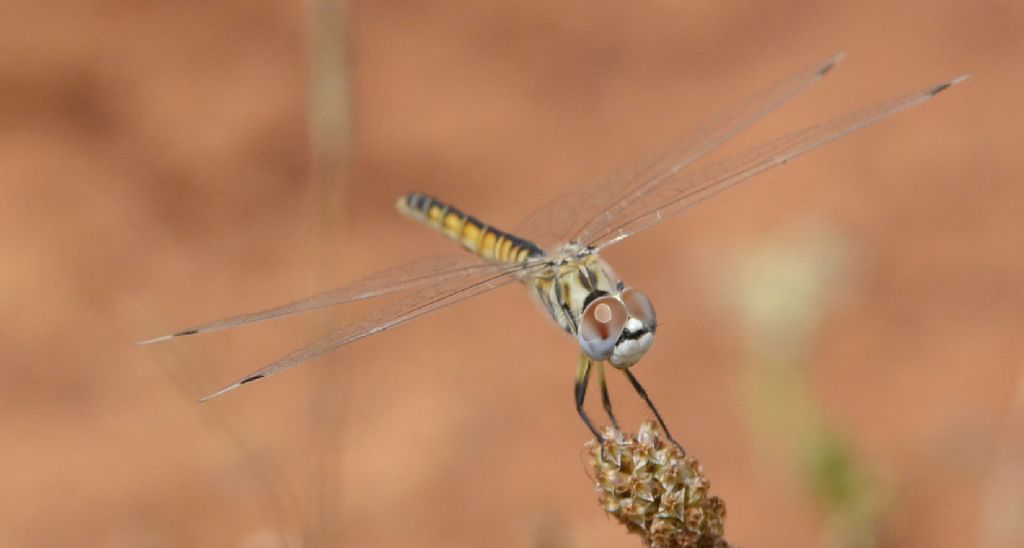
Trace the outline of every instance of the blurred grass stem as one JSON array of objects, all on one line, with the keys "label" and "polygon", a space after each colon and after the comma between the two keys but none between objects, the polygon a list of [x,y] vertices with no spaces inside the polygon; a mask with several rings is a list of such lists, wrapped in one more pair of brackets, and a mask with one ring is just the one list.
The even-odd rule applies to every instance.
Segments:
[{"label": "blurred grass stem", "polygon": [[[338,255],[337,240],[346,217],[347,199],[345,177],[352,131],[348,65],[348,6],[340,0],[310,0],[307,5],[308,23],[308,121],[311,164],[309,203],[311,222],[307,264],[317,266],[306,281],[311,289],[333,286],[336,282],[332,258]],[[309,497],[303,544],[309,546],[328,546],[340,544],[343,521],[340,509],[344,492],[341,479],[342,455],[340,447],[345,430],[346,408],[350,371],[339,363],[341,357],[327,357],[330,362],[314,369],[309,412],[309,424],[312,465],[308,467],[307,492]],[[320,333],[330,330],[343,316],[336,315],[329,319],[318,318],[310,329]]]}]

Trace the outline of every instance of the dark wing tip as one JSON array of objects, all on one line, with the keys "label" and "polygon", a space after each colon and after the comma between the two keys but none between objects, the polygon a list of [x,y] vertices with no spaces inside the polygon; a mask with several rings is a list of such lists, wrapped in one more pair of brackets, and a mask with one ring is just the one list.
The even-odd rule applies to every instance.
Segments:
[{"label": "dark wing tip", "polygon": [[946,82],[937,85],[930,89],[927,93],[930,96],[934,96],[944,91],[949,88],[966,80],[969,76],[969,74],[963,74]]},{"label": "dark wing tip", "polygon": [[822,77],[827,74],[839,63],[845,59],[846,55],[845,51],[839,51],[826,61],[818,71],[817,76]]},{"label": "dark wing tip", "polygon": [[263,374],[256,374],[245,378],[236,383],[240,386],[263,378],[266,376]]},{"label": "dark wing tip", "polygon": [[241,386],[261,379],[265,377],[265,374],[253,374],[229,385],[217,391],[202,397],[199,401],[201,404],[233,390]]},{"label": "dark wing tip", "polygon": [[141,346],[164,341],[183,336],[192,335],[199,333],[198,329],[188,329],[168,335],[161,336],[141,341],[136,342],[137,345]]}]

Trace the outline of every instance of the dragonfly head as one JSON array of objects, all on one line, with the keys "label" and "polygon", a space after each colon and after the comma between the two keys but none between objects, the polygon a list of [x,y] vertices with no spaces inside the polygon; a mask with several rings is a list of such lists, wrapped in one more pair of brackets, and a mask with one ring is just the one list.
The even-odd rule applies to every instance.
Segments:
[{"label": "dragonfly head", "polygon": [[600,361],[607,360],[614,366],[621,369],[628,368],[640,360],[653,343],[657,324],[655,312],[652,303],[642,292],[632,288],[626,288],[616,294],[610,294],[597,297],[587,304],[581,317],[577,337],[582,350],[589,358]]}]

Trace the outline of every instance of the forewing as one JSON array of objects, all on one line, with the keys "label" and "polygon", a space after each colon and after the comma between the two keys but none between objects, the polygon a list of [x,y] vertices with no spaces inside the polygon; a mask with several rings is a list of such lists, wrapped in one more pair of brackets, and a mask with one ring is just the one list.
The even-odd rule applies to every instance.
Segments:
[{"label": "forewing", "polygon": [[518,227],[516,233],[533,240],[544,248],[577,238],[582,234],[594,232],[623,214],[617,205],[628,196],[643,195],[648,188],[658,185],[666,175],[676,173],[717,148],[807,88],[827,73],[844,57],[839,53],[821,62],[805,68],[741,101],[728,110],[707,122],[700,129],[663,152],[629,169],[559,196],[527,217]]},{"label": "forewing", "polygon": [[183,336],[212,332],[285,316],[328,306],[364,300],[400,291],[418,288],[433,284],[456,281],[472,276],[491,275],[509,269],[508,265],[487,263],[475,255],[462,254],[449,256],[436,256],[407,264],[367,276],[346,286],[326,291],[301,300],[257,312],[247,313],[187,328],[171,334],[139,342],[138,344],[148,344]]},{"label": "forewing", "polygon": [[769,142],[697,171],[682,173],[678,171],[667,172],[658,179],[658,183],[641,194],[631,196],[623,202],[614,222],[593,233],[588,233],[582,241],[599,249],[612,245],[633,234],[657,224],[726,189],[809,151],[890,116],[923,103],[951,86],[964,80],[966,75],[955,79],[908,94],[834,120],[809,127]]},{"label": "forewing", "polygon": [[542,264],[532,265],[504,265],[504,270],[474,275],[468,278],[441,284],[423,289],[409,297],[385,307],[357,322],[307,345],[205,397],[200,401],[206,401],[254,381],[265,378],[320,356],[325,353],[373,334],[379,333],[406,322],[420,317],[452,304],[500,287],[517,280],[527,271],[534,268],[543,268]]}]

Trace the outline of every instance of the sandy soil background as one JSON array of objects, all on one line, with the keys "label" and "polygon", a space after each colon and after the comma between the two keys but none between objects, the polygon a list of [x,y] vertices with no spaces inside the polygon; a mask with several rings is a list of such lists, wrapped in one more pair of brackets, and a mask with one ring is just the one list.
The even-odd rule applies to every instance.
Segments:
[{"label": "sandy soil background", "polygon": [[[1024,536],[1024,391],[1021,378],[1024,259],[1023,119],[1024,5],[1019,2],[462,2],[456,3],[354,2],[344,10],[298,2],[5,2],[0,19],[0,529],[2,546],[633,546],[639,543],[599,510],[581,459],[587,433],[571,407],[574,343],[549,325],[517,287],[507,288],[364,341],[280,377],[201,406],[198,397],[372,308],[369,304],[143,348],[132,342],[202,321],[283,302],[418,257],[455,250],[448,242],[394,214],[395,197],[413,189],[432,192],[501,227],[512,227],[527,211],[568,188],[630,164],[751,91],[842,48],[850,57],[833,75],[730,146],[729,150],[969,71],[972,80],[929,103],[802,158],[608,251],[624,278],[652,295],[662,322],[658,343],[635,371],[728,505],[727,537],[743,546],[1015,546]],[[635,425],[647,415],[621,378],[611,387],[625,423]]]}]

